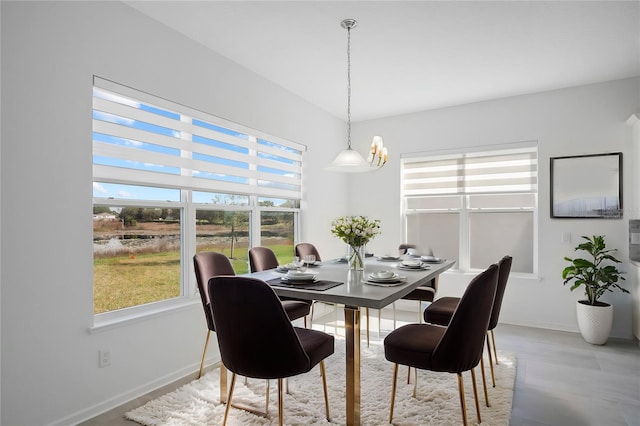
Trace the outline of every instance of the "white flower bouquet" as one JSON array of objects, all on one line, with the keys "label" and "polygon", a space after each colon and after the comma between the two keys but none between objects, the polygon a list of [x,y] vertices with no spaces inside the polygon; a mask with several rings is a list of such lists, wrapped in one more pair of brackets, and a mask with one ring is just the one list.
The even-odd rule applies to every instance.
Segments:
[{"label": "white flower bouquet", "polygon": [[364,263],[364,246],[377,235],[380,234],[380,220],[370,220],[365,216],[360,215],[358,216],[349,216],[341,217],[332,221],[331,231],[333,235],[339,238],[351,247],[351,253],[349,257],[349,264],[352,269],[362,270]]}]

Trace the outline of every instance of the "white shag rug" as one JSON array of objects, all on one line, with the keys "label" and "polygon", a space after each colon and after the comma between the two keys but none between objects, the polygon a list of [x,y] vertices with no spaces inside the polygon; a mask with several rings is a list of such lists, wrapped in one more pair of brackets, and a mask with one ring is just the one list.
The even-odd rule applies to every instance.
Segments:
[{"label": "white shag rug", "polygon": [[[308,373],[288,379],[290,394],[284,394],[284,423],[290,425],[333,424],[345,424],[345,343],[343,338],[336,337],[334,354],[325,360],[329,398],[331,423],[325,419],[324,402],[321,379],[318,366]],[[125,414],[126,418],[146,426],[167,425],[217,425],[222,423],[225,405],[219,403],[219,369],[216,368],[202,377]],[[407,368],[400,365],[393,421],[397,425],[454,425],[462,422],[456,374],[418,371],[417,399],[412,397],[414,375],[412,371],[411,384],[407,384]],[[363,425],[377,425],[388,424],[393,368],[393,364],[385,360],[382,341],[372,341],[369,349],[364,343],[361,349],[361,421]],[[513,354],[498,351],[500,365],[494,366],[497,387],[492,388],[488,360],[485,352],[485,364],[490,406],[486,407],[479,366],[476,370],[482,425],[509,425],[516,369],[516,359]],[[269,414],[267,419],[232,407],[228,419],[228,425],[270,425],[278,423],[277,395],[277,381],[271,380]],[[237,377],[233,401],[247,403],[264,412],[266,380],[250,379],[245,387],[243,378]],[[470,372],[463,373],[466,394],[467,418],[470,425],[477,423]]]}]

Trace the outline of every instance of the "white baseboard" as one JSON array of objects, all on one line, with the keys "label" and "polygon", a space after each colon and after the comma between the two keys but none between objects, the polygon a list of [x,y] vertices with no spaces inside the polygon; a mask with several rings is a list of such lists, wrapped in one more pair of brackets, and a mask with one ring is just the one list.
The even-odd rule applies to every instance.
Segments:
[{"label": "white baseboard", "polygon": [[198,362],[184,368],[147,383],[134,389],[128,391],[100,403],[76,412],[66,417],[48,424],[50,426],[66,426],[83,422],[129,402],[146,394],[190,375],[194,375],[194,379],[200,366]]}]

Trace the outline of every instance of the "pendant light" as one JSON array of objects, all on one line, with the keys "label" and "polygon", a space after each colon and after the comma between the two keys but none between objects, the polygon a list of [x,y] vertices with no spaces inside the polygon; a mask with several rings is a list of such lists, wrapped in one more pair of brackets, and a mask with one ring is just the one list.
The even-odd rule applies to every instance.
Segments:
[{"label": "pendant light", "polygon": [[341,26],[347,30],[347,139],[348,145],[347,149],[340,152],[333,161],[326,169],[331,171],[352,173],[355,172],[367,172],[379,169],[387,162],[387,151],[380,136],[374,136],[367,159],[365,160],[360,153],[351,148],[351,66],[350,49],[351,29],[356,27],[357,21],[353,19],[346,19],[341,22]]}]

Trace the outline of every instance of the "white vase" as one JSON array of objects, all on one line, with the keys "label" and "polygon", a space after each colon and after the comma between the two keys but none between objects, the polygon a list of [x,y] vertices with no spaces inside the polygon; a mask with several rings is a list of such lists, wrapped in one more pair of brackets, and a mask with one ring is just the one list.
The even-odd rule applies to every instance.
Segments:
[{"label": "white vase", "polygon": [[604,345],[607,341],[612,327],[613,317],[613,309],[612,305],[604,304],[600,306],[596,305],[590,305],[581,301],[577,301],[576,307],[579,330],[584,340],[589,343],[597,345]]}]

